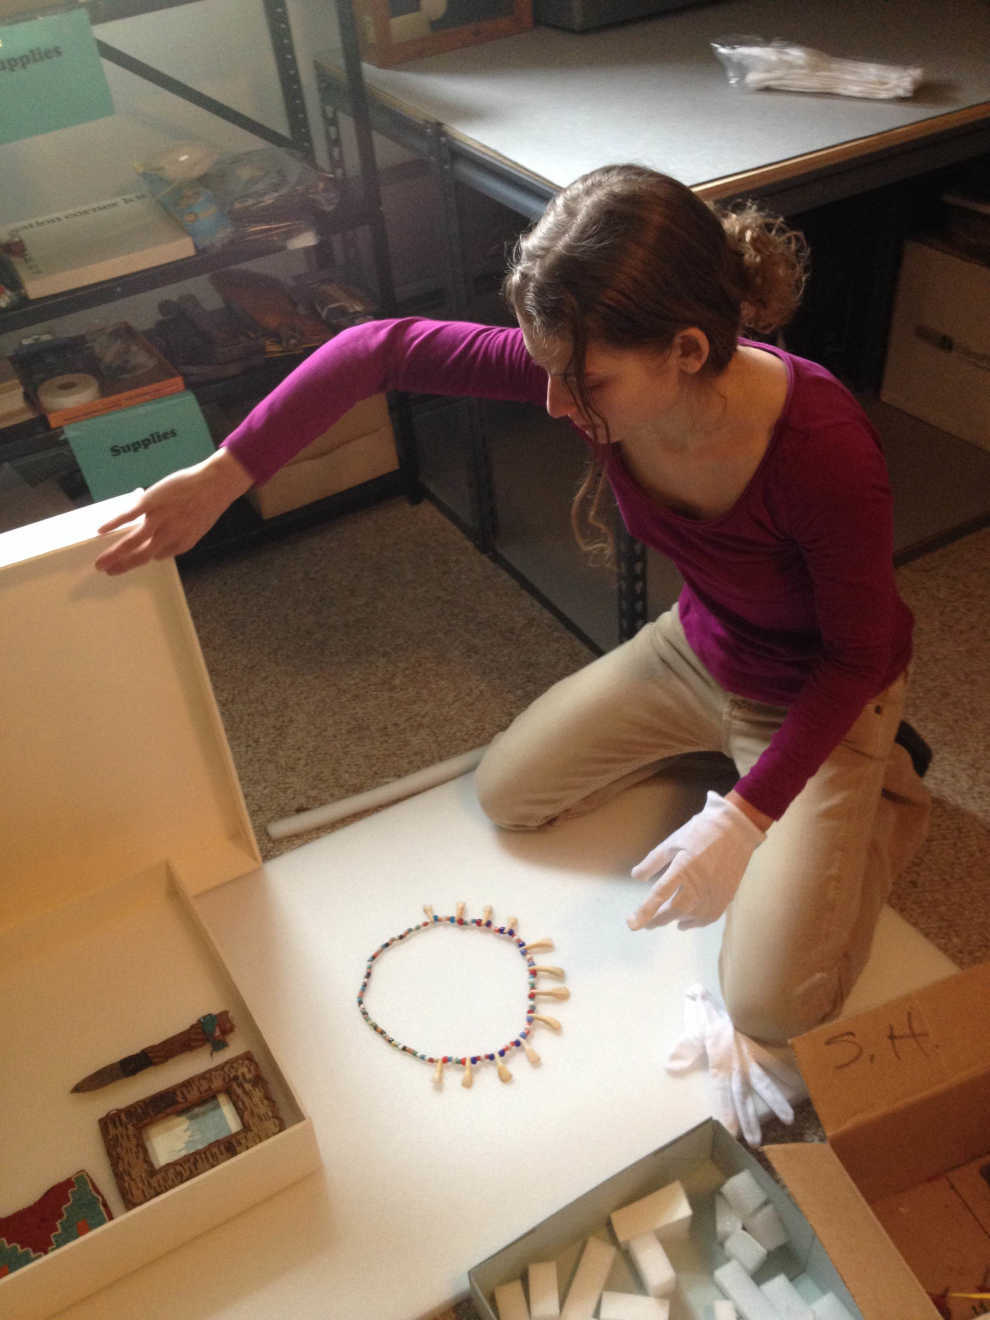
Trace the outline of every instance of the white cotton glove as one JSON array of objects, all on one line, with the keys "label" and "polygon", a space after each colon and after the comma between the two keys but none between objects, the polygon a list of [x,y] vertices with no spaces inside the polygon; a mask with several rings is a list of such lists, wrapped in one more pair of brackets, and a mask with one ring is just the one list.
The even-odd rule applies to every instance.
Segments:
[{"label": "white cotton glove", "polygon": [[738,888],[750,857],[766,835],[738,808],[715,792],[708,791],[705,807],[660,844],[631,870],[634,879],[655,880],[649,894],[627,923],[632,930],[661,926],[676,920],[680,930],[711,924],[722,915]]},{"label": "white cotton glove", "polygon": [[683,1073],[707,1062],[712,1081],[713,1105],[716,1115],[733,1136],[741,1134],[752,1147],[761,1142],[760,1102],[783,1123],[793,1123],[792,1100],[805,1097],[806,1089],[799,1073],[764,1047],[736,1030],[725,1007],[703,985],[695,984],[684,993],[684,1033],[669,1053],[666,1066],[671,1073]]}]

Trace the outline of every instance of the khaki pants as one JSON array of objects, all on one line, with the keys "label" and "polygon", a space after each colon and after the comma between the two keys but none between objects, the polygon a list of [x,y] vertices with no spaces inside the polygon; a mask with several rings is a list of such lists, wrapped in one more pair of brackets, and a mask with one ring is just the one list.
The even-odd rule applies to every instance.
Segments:
[{"label": "khaki pants", "polygon": [[[720,963],[721,991],[736,1028],[755,1038],[779,1043],[838,1013],[868,957],[876,921],[896,876],[924,841],[930,799],[905,750],[893,742],[903,709],[906,681],[903,675],[864,708],[851,730],[771,829],[753,856],[726,916]],[[707,760],[713,786],[724,792],[754,764],[786,716],[786,708],[742,699],[724,690],[695,656],[682,631],[675,607],[627,642],[552,687],[494,740],[475,774],[479,801],[492,820],[506,829],[532,829],[594,808],[624,788],[663,771],[663,778]]]}]

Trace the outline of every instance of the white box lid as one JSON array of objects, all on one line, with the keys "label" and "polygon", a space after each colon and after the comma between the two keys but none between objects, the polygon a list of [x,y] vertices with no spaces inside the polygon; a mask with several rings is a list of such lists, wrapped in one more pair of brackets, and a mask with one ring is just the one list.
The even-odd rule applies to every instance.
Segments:
[{"label": "white box lid", "polygon": [[176,863],[194,894],[255,868],[260,858],[208,675],[174,562],[161,561],[112,579],[92,568],[100,548],[96,529],[134,501],[129,494],[0,535],[0,785],[0,927],[168,858]]}]

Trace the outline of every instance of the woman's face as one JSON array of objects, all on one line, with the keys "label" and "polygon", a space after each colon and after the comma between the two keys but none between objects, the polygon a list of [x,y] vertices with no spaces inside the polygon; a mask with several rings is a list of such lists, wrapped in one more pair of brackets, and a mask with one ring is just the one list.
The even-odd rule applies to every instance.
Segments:
[{"label": "woman's face", "polygon": [[628,442],[656,431],[680,401],[683,374],[675,351],[658,352],[652,349],[615,349],[592,341],[585,356],[584,391],[589,407],[586,411],[579,401],[576,376],[569,343],[534,342],[523,332],[530,357],[548,373],[546,407],[551,417],[568,419],[593,441],[599,444]]}]

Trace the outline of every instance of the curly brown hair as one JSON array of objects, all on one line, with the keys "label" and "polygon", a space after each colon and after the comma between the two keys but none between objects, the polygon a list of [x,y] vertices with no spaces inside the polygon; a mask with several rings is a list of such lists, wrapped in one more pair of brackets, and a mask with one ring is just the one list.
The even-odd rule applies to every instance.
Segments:
[{"label": "curly brown hair", "polygon": [[[727,366],[745,329],[766,335],[785,324],[799,307],[807,279],[810,254],[803,235],[750,201],[723,210],[708,204],[676,179],[634,163],[606,166],[579,177],[551,200],[541,218],[518,239],[502,291],[519,322],[534,339],[570,343],[575,395],[580,405],[593,416],[582,372],[588,345],[594,341],[613,348],[648,348],[666,352],[680,330],[697,325],[710,341],[705,371],[717,377]],[[572,520],[579,543],[585,548],[611,547],[611,531],[600,514],[604,484],[601,464],[594,461],[573,503]]]}]

